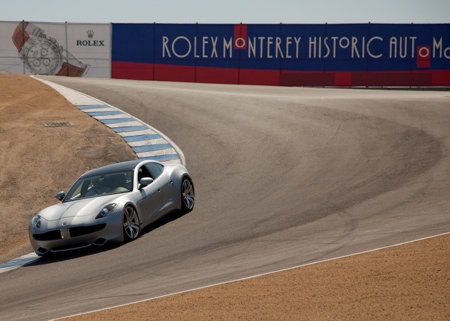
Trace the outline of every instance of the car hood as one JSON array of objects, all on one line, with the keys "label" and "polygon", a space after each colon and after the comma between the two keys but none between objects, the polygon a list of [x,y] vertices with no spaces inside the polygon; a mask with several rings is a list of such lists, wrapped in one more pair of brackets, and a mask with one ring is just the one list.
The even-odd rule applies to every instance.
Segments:
[{"label": "car hood", "polygon": [[63,218],[76,217],[80,217],[93,215],[97,215],[103,207],[114,202],[117,198],[117,195],[108,195],[110,196],[105,196],[85,199],[76,201],[67,202],[63,202],[49,207],[45,209],[38,213],[41,217],[48,221],[59,220]]}]

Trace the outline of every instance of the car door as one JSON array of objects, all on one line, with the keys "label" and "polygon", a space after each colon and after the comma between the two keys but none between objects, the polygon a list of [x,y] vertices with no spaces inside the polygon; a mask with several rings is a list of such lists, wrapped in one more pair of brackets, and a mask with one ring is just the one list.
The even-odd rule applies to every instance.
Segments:
[{"label": "car door", "polygon": [[[145,225],[150,223],[157,219],[159,211],[161,207],[161,189],[160,185],[158,181],[155,180],[146,186],[139,186],[140,200],[137,205],[141,214],[143,218],[143,222]],[[137,181],[139,185],[140,178],[147,177],[154,179],[144,164],[142,167],[137,170]]]},{"label": "car door", "polygon": [[164,171],[164,165],[157,163],[147,163],[146,166],[152,176],[158,183],[160,187],[161,203],[161,207],[159,211],[161,215],[162,215],[173,209],[174,202],[173,197],[174,182],[170,178],[169,174]]}]

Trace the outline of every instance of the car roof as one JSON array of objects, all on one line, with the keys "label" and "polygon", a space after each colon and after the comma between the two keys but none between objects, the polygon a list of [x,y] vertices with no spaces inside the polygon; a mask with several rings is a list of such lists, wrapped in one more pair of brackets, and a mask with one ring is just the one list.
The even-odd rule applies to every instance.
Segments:
[{"label": "car roof", "polygon": [[88,177],[93,176],[116,172],[130,171],[134,169],[138,164],[142,163],[146,163],[150,162],[159,163],[159,162],[147,160],[139,159],[135,160],[134,160],[116,163],[107,165],[94,169],[91,170],[83,174],[80,178]]}]

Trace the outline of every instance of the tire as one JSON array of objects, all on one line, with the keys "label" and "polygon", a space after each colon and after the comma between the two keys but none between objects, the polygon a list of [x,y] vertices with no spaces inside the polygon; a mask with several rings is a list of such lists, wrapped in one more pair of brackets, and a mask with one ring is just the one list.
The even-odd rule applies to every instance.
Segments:
[{"label": "tire", "polygon": [[128,242],[137,238],[139,234],[140,230],[140,224],[138,215],[136,211],[132,206],[129,205],[124,208],[123,213],[123,224],[124,242]]},{"label": "tire", "polygon": [[181,212],[184,214],[191,212],[193,210],[195,203],[195,192],[194,187],[192,182],[189,178],[185,177],[182,181],[181,188],[181,207],[182,205]]}]

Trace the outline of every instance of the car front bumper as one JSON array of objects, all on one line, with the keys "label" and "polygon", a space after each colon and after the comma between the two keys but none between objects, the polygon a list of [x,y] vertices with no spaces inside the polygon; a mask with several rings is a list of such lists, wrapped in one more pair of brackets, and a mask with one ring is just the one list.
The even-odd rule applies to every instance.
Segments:
[{"label": "car front bumper", "polygon": [[123,235],[122,215],[111,215],[109,218],[102,219],[90,224],[76,224],[61,226],[43,231],[35,228],[30,224],[29,229],[29,236],[30,242],[36,254],[42,256],[49,252],[60,252],[74,250],[89,247],[93,245],[98,246],[102,246],[108,242],[122,242],[124,238]]}]

